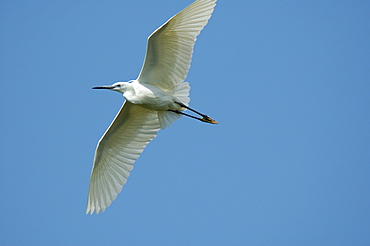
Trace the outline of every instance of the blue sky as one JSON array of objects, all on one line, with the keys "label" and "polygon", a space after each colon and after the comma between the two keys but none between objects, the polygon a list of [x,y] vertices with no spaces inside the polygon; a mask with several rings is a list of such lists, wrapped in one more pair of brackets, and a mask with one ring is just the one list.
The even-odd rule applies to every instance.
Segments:
[{"label": "blue sky", "polygon": [[219,121],[220,125],[210,125],[183,117],[152,141],[138,160],[126,186],[106,212],[98,215],[85,215],[89,178],[96,144],[121,106],[123,99],[117,92],[95,91],[90,87],[137,78],[143,62],[147,36],[169,18],[193,1],[189,0],[85,1],[37,1],[4,1],[0,2],[1,56],[1,174],[0,245],[370,245],[370,239],[370,26],[370,1],[219,1],[212,18],[199,37],[187,81],[191,82],[191,106]]}]

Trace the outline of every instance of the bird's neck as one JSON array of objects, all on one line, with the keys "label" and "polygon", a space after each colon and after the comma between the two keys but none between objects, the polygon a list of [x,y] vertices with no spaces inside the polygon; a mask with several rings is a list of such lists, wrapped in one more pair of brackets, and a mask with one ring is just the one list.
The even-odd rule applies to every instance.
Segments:
[{"label": "bird's neck", "polygon": [[132,83],[126,82],[125,81],[124,85],[120,91],[126,99],[128,99],[134,96],[135,96],[136,92],[134,87]]}]

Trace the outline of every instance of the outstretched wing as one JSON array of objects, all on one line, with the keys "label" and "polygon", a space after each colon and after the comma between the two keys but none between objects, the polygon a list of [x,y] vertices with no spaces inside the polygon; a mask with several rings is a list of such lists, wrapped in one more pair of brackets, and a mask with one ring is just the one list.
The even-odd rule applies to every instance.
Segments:
[{"label": "outstretched wing", "polygon": [[116,198],[123,186],[126,182],[131,170],[133,169],[133,164],[143,151],[146,146],[156,135],[159,129],[159,124],[157,112],[150,110],[144,108],[126,101],[112,123],[99,142],[95,153],[94,164],[90,180],[87,209],[85,213],[103,212]]},{"label": "outstretched wing", "polygon": [[189,69],[196,37],[207,23],[214,9],[216,0],[197,0],[174,16],[150,35],[148,41],[146,55],[143,67],[137,80],[141,83],[155,85],[166,91],[172,91],[177,85],[185,80]]}]

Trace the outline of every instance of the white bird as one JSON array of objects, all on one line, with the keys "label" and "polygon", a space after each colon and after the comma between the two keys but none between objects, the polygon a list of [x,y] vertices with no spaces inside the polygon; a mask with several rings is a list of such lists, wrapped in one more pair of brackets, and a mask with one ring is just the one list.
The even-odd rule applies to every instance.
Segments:
[{"label": "white bird", "polygon": [[[207,23],[214,9],[217,0],[196,0],[191,4],[166,22],[149,36],[144,64],[137,79],[126,82],[117,82],[110,86],[95,87],[92,89],[108,89],[122,93],[126,100],[115,118],[98,143],[94,158],[94,165],[91,173],[86,214],[98,213],[105,210],[117,196],[126,182],[134,163],[146,146],[157,134],[158,130],[167,128],[176,120],[184,115],[212,124],[218,123],[206,115],[200,113],[188,107],[190,86],[188,82],[184,82],[189,69],[196,37]],[[197,117],[183,112],[187,108],[202,117]]]}]

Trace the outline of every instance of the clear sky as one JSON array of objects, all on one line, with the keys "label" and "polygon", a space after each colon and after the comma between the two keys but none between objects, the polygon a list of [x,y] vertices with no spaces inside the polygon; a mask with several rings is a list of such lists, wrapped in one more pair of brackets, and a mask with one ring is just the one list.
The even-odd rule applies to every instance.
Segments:
[{"label": "clear sky", "polygon": [[143,62],[148,35],[172,16],[192,2],[188,0],[36,1],[0,1],[1,100],[0,244],[5,245],[317,245],[370,245],[370,2],[355,0],[317,1],[301,1],[219,0],[212,18],[199,37],[187,81],[191,83],[191,106],[219,121],[220,125],[210,125],[183,117],[152,141],[138,160],[126,186],[106,212],[98,215],[85,215],[89,179],[96,144],[123,103],[123,97],[116,92],[91,90],[92,87],[136,78]]}]

